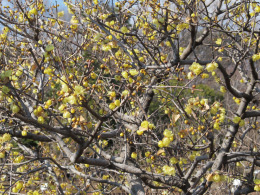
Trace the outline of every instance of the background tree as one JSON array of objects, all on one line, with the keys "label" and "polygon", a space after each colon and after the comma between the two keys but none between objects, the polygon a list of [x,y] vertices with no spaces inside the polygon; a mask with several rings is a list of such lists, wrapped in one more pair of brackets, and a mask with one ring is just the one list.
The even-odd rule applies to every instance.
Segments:
[{"label": "background tree", "polygon": [[[259,44],[258,15],[260,8],[259,2],[245,0],[241,1],[167,0],[162,2],[145,0],[135,1],[64,1],[70,15],[64,16],[58,5],[49,5],[40,0],[14,0],[0,7],[0,22],[3,27],[0,35],[1,67],[0,81],[1,139],[0,155],[1,161],[1,192],[26,192],[30,194],[85,194],[89,192],[96,194],[108,194],[118,188],[131,194],[145,194],[145,189],[161,189],[166,193],[203,194],[211,190],[227,193],[231,191],[233,181],[239,179],[241,184],[232,190],[236,195],[260,190],[260,181],[254,175],[260,164],[258,136],[259,96]],[[70,21],[64,20],[71,15]]]}]

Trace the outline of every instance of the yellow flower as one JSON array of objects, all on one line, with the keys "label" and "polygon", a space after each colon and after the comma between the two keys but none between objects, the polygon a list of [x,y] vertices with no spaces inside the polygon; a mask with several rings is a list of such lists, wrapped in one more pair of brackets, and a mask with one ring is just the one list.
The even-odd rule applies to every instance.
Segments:
[{"label": "yellow flower", "polygon": [[220,128],[219,123],[215,122],[213,126],[215,128],[213,129],[220,130]]},{"label": "yellow flower", "polygon": [[79,22],[77,18],[75,17],[77,16],[72,16],[71,21],[70,20],[71,24],[78,24]]},{"label": "yellow flower", "polygon": [[78,85],[74,87],[74,93],[77,95],[83,95],[85,92],[85,90],[82,86]]},{"label": "yellow flower", "polygon": [[241,127],[245,125],[245,121],[243,120],[242,119],[239,123],[240,128]]},{"label": "yellow flower", "polygon": [[149,122],[148,121],[144,121],[141,123],[141,127],[145,128],[146,129],[150,128],[149,127]]},{"label": "yellow flower", "polygon": [[69,87],[66,85],[68,84],[62,83],[62,89],[61,90],[66,93],[69,92]]},{"label": "yellow flower", "polygon": [[44,69],[44,74],[52,75],[52,69],[50,67],[46,67],[48,68]]},{"label": "yellow flower", "polygon": [[115,75],[115,80],[117,81],[121,81],[121,77],[119,75]]},{"label": "yellow flower", "polygon": [[179,24],[178,24],[176,28],[177,28],[178,31],[181,31],[186,28],[186,30],[189,26],[189,24],[187,23],[181,23]]},{"label": "yellow flower", "polygon": [[112,49],[110,45],[103,45],[102,48],[102,50],[106,52],[111,50]]},{"label": "yellow flower", "polygon": [[197,75],[199,75],[203,70],[203,66],[202,66],[198,63],[194,62],[189,68],[191,71]]},{"label": "yellow flower", "polygon": [[139,72],[135,69],[130,69],[129,72],[132,76],[134,76],[138,74]]},{"label": "yellow flower", "polygon": [[11,135],[9,133],[5,133],[2,138],[3,141],[6,142],[11,140]]},{"label": "yellow flower", "polygon": [[209,76],[207,73],[203,73],[201,76],[201,78],[205,79],[210,77]]},{"label": "yellow flower", "polygon": [[216,44],[221,45],[222,41],[221,37],[220,39],[219,37],[216,42]]},{"label": "yellow flower", "polygon": [[190,80],[194,78],[194,74],[191,72],[190,71],[187,75],[187,78]]},{"label": "yellow flower", "polygon": [[162,167],[164,174],[171,175],[175,175],[175,168],[173,167],[171,167],[167,165],[165,165],[164,167],[163,165],[163,169]]},{"label": "yellow flower", "polygon": [[186,106],[185,111],[187,114],[191,114],[192,110],[190,106]]},{"label": "yellow flower", "polygon": [[73,104],[77,104],[77,98],[74,96],[72,95],[64,99],[65,102],[64,103],[67,101],[69,103],[73,105]]},{"label": "yellow flower", "polygon": [[128,77],[128,73],[125,71],[124,71],[121,73],[124,78],[127,79]]},{"label": "yellow flower", "polygon": [[144,57],[139,57],[139,61],[142,62],[144,62],[145,61]]},{"label": "yellow flower", "polygon": [[115,103],[110,103],[109,106],[110,109],[113,110],[116,108],[116,107]]},{"label": "yellow flower", "polygon": [[119,105],[120,107],[120,100],[115,100],[114,104],[118,107]]},{"label": "yellow flower", "polygon": [[114,91],[109,91],[108,93],[108,97],[109,96],[112,98],[116,97],[116,92]]},{"label": "yellow flower", "polygon": [[64,11],[60,11],[62,12],[58,12],[57,16],[58,14],[58,17],[63,17],[64,15]]},{"label": "yellow flower", "polygon": [[233,118],[233,122],[237,124],[241,121],[241,118],[237,116]]},{"label": "yellow flower", "polygon": [[124,90],[122,93],[122,96],[126,96],[130,93],[129,92],[128,90]]},{"label": "yellow flower", "polygon": [[123,26],[121,29],[121,32],[126,33],[128,33],[130,31],[126,28],[128,27]]},{"label": "yellow flower", "polygon": [[220,114],[219,121],[223,123],[225,119],[225,115],[224,114]]},{"label": "yellow flower", "polygon": [[260,6],[256,6],[255,11],[256,13],[260,12]]},{"label": "yellow flower", "polygon": [[36,15],[37,15],[37,10],[38,9],[34,8],[29,11],[29,15],[33,14]]},{"label": "yellow flower", "polygon": [[96,79],[97,78],[97,74],[93,72],[92,71],[91,76],[92,79]]},{"label": "yellow flower", "polygon": [[226,88],[223,86],[221,86],[220,89],[221,92],[224,93],[226,92]]},{"label": "yellow flower", "polygon": [[252,57],[252,59],[254,62],[260,59],[260,55],[258,54],[254,54]]},{"label": "yellow flower", "polygon": [[219,65],[215,62],[213,63],[211,63],[207,64],[206,68],[208,72],[213,72],[218,66]]},{"label": "yellow flower", "polygon": [[9,28],[8,27],[4,27],[3,29],[3,33],[6,34],[9,32]]}]

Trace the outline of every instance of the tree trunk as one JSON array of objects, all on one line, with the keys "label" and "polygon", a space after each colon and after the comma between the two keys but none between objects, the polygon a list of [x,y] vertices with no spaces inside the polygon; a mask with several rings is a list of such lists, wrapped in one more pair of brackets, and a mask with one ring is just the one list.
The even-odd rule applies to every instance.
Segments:
[{"label": "tree trunk", "polygon": [[144,188],[143,188],[141,179],[136,176],[137,175],[129,174],[127,180],[128,178],[128,181],[130,185],[130,187],[131,195],[145,195],[145,193]]}]

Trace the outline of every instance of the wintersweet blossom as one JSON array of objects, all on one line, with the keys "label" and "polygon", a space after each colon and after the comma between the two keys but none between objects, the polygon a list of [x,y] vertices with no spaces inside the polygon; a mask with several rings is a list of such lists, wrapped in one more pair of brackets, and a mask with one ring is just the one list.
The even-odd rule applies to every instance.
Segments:
[{"label": "wintersweet blossom", "polygon": [[74,93],[77,95],[83,95],[85,92],[85,90],[82,86],[78,85],[74,87]]},{"label": "wintersweet blossom", "polygon": [[191,71],[197,75],[199,75],[203,70],[203,66],[202,66],[198,63],[194,62],[189,68]]},{"label": "wintersweet blossom", "polygon": [[255,61],[259,60],[260,59],[260,55],[259,54],[255,54],[252,56],[252,60]]},{"label": "wintersweet blossom", "polygon": [[135,69],[130,69],[129,72],[132,76],[134,76],[138,74],[139,72]]},{"label": "wintersweet blossom", "polygon": [[211,63],[207,64],[206,68],[208,72],[213,72],[217,67],[218,69],[218,65],[215,61],[214,63]]},{"label": "wintersweet blossom", "polygon": [[216,44],[221,45],[222,41],[221,37],[220,39],[219,37],[216,42]]}]

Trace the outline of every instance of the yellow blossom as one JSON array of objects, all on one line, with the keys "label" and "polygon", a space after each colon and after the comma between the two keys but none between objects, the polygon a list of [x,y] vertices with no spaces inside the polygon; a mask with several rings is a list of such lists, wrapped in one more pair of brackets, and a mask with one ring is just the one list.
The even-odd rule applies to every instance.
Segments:
[{"label": "yellow blossom", "polygon": [[203,70],[203,66],[202,66],[198,63],[194,62],[189,68],[191,71],[197,75],[199,75]]},{"label": "yellow blossom", "polygon": [[37,15],[37,10],[38,9],[34,8],[29,11],[29,15],[33,14],[36,15]]},{"label": "yellow blossom", "polygon": [[213,72],[218,66],[219,65],[215,62],[213,63],[211,63],[207,64],[206,68],[208,72]]},{"label": "yellow blossom", "polygon": [[128,33],[130,31],[126,28],[128,27],[123,26],[121,29],[121,32],[126,33]]},{"label": "yellow blossom", "polygon": [[205,79],[210,77],[209,76],[207,73],[203,73],[201,76],[201,78]]},{"label": "yellow blossom", "polygon": [[255,54],[252,56],[252,60],[255,61],[259,60],[260,59],[260,55],[259,54]]},{"label": "yellow blossom", "polygon": [[192,79],[194,78],[194,74],[191,72],[190,71],[187,75],[187,78],[191,80]]},{"label": "yellow blossom", "polygon": [[255,11],[256,13],[260,12],[260,6],[256,6]]},{"label": "yellow blossom", "polygon": [[219,37],[216,42],[216,44],[221,45],[222,41],[221,37],[220,39]]},{"label": "yellow blossom", "polygon": [[233,118],[233,122],[237,124],[241,121],[241,118],[237,116]]},{"label": "yellow blossom", "polygon": [[6,142],[11,140],[11,135],[9,133],[5,133],[2,138],[3,141]]},{"label": "yellow blossom", "polygon": [[149,122],[148,121],[144,121],[141,123],[141,127],[145,128],[146,129],[150,128],[149,127]]},{"label": "yellow blossom", "polygon": [[85,92],[85,90],[82,86],[78,85],[74,87],[74,93],[77,95],[83,95]]},{"label": "yellow blossom", "polygon": [[186,106],[185,111],[187,114],[191,114],[192,112],[192,110],[190,106]]},{"label": "yellow blossom", "polygon": [[62,12],[58,12],[57,16],[58,14],[58,17],[63,17],[64,15],[64,11],[60,11]]},{"label": "yellow blossom", "polygon": [[78,24],[79,22],[77,18],[75,17],[77,16],[72,16],[71,21],[70,20],[71,24]]},{"label": "yellow blossom", "polygon": [[224,93],[226,92],[226,88],[223,86],[221,86],[220,89],[221,92]]},{"label": "yellow blossom", "polygon": [[132,76],[134,76],[138,74],[139,72],[135,69],[130,69],[129,72]]}]

